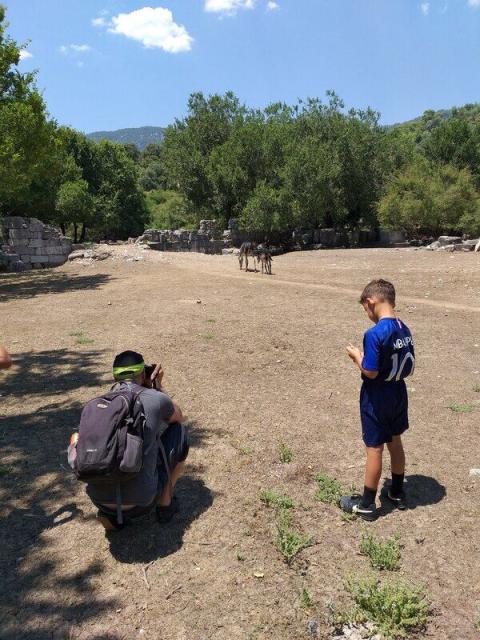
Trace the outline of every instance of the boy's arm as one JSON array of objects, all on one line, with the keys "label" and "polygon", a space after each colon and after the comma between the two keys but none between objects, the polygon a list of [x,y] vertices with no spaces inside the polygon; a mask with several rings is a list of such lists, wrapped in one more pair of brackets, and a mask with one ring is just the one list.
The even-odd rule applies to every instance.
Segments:
[{"label": "boy's arm", "polygon": [[378,374],[378,370],[372,370],[364,369],[362,365],[364,358],[364,354],[359,348],[352,345],[348,345],[347,348],[347,353],[352,360],[358,367],[362,374],[369,379],[373,379],[377,378]]}]

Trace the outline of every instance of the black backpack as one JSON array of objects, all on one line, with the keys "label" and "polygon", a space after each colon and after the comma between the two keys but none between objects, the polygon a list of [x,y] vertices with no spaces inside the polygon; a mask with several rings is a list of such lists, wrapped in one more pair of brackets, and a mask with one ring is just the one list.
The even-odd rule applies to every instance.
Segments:
[{"label": "black backpack", "polygon": [[143,407],[139,397],[143,390],[135,391],[127,386],[122,386],[90,401],[86,404],[81,414],[74,469],[76,476],[79,480],[93,484],[110,485],[116,489],[117,505],[117,512],[121,512],[121,485],[138,475],[142,467],[143,459],[143,439],[145,424],[145,417]]}]

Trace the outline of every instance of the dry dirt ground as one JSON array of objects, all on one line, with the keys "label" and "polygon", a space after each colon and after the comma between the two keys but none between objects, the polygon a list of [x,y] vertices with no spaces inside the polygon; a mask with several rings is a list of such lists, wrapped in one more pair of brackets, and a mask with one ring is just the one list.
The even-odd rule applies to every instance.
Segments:
[{"label": "dry dirt ground", "polygon": [[[55,270],[0,276],[1,341],[15,354],[16,366],[0,376],[0,582],[1,602],[0,637],[4,640],[50,639],[275,640],[308,638],[318,622],[318,638],[330,637],[330,610],[345,601],[344,576],[367,575],[373,570],[357,550],[364,526],[382,536],[398,532],[404,545],[401,569],[395,576],[426,587],[434,607],[425,637],[468,640],[480,637],[474,626],[480,615],[480,478],[469,477],[469,469],[480,466],[480,394],[473,390],[480,381],[480,254],[431,253],[409,250],[354,250],[294,253],[274,259],[272,276],[239,272],[236,257],[145,252],[122,245],[107,261],[90,264],[71,263]],[[66,468],[66,443],[77,424],[82,404],[109,385],[113,354],[130,347],[165,365],[166,387],[188,414],[193,442],[186,475],[177,487],[182,511],[171,524],[160,528],[152,516],[108,539],[94,518],[95,511]],[[412,508],[402,513],[385,509],[376,523],[343,522],[338,509],[314,500],[317,472],[330,474],[346,485],[362,486],[363,456],[358,414],[359,376],[343,351],[349,340],[359,344],[368,321],[356,299],[366,281],[380,275],[393,279],[397,287],[399,312],[410,326],[416,339],[417,369],[409,383],[412,427],[405,439],[408,456],[407,478]],[[274,513],[259,501],[259,491],[267,489],[286,491],[295,501],[294,522],[315,541],[288,567],[274,545]],[[278,456],[281,441],[291,448],[294,460],[283,465]],[[470,413],[456,413],[447,407],[454,402],[479,406]],[[302,589],[309,589],[314,603],[309,611],[301,607]]]}]

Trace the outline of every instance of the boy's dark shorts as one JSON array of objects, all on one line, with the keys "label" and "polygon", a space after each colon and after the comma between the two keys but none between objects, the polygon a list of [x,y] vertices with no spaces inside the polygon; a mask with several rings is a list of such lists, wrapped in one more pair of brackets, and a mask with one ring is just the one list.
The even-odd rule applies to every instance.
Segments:
[{"label": "boy's dark shorts", "polygon": [[[171,423],[163,433],[161,439],[165,452],[168,463],[170,474],[179,463],[185,461],[188,455],[189,449],[189,440],[188,433],[185,426],[179,423]],[[168,481],[168,475],[163,459],[163,454],[159,451],[158,466],[158,477],[157,494],[151,504],[144,506],[136,506],[128,510],[123,510],[123,518],[125,523],[150,513],[156,505],[157,497],[163,490]],[[111,517],[116,518],[116,511],[108,508],[94,501],[94,503],[100,511]]]},{"label": "boy's dark shorts", "polygon": [[393,436],[399,436],[409,428],[408,411],[408,396],[404,380],[398,382],[374,383],[363,383],[360,398],[360,407],[363,441],[368,448],[391,442]]}]

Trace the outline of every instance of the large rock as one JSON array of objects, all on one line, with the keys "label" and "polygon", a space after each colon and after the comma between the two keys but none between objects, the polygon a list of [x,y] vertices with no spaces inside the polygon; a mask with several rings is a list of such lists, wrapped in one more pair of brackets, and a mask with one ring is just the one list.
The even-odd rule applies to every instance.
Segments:
[{"label": "large rock", "polygon": [[447,246],[457,244],[461,244],[463,241],[462,237],[456,236],[448,236],[444,235],[446,236],[440,236],[438,239],[440,246]]}]

